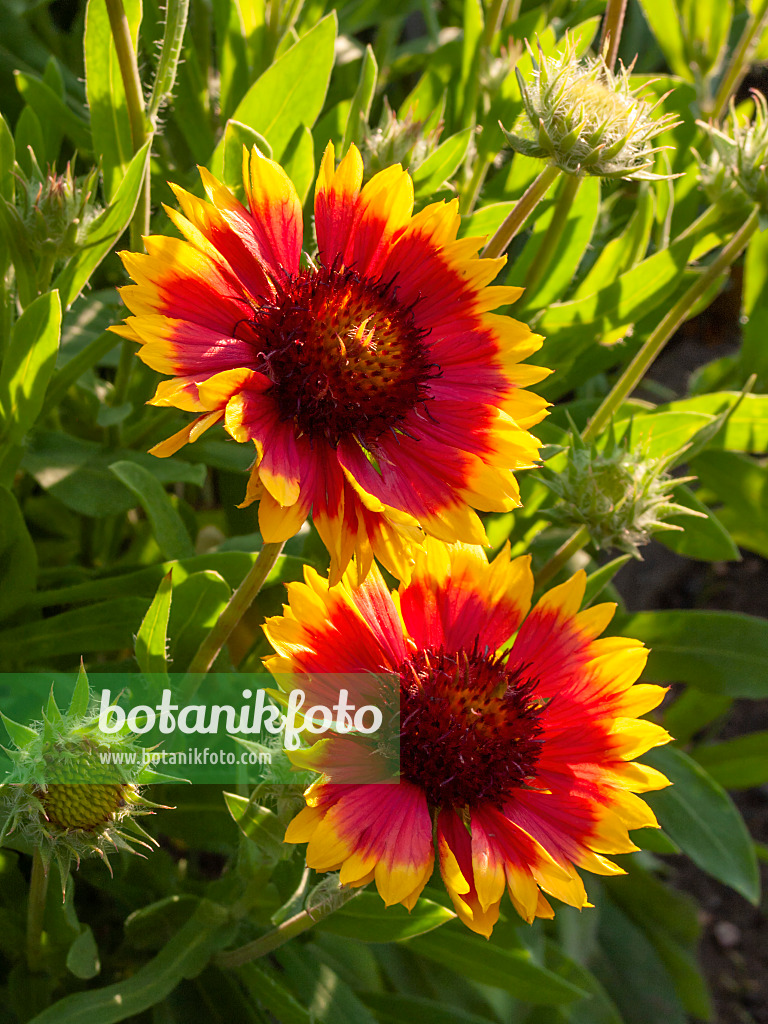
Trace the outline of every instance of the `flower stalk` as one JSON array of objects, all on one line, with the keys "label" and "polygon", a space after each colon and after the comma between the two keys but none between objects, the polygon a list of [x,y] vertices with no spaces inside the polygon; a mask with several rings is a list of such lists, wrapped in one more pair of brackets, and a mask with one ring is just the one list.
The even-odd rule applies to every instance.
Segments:
[{"label": "flower stalk", "polygon": [[582,436],[585,441],[593,439],[601,433],[619,407],[639,383],[668,341],[685,320],[690,310],[722,273],[726,271],[742,253],[758,226],[759,213],[756,206],[745,222],[719,254],[699,276],[689,289],[671,308],[637,353],[589,422]]},{"label": "flower stalk", "polygon": [[239,586],[232,595],[222,614],[201,643],[189,666],[183,697],[185,701],[189,700],[197,690],[203,677],[209,672],[222,648],[255,599],[278,559],[283,549],[283,543],[264,543],[253,565]]},{"label": "flower stalk", "polygon": [[297,936],[305,932],[356,897],[363,890],[349,887],[341,889],[334,899],[323,906],[311,910],[305,909],[263,936],[238,948],[219,953],[215,958],[217,966],[233,968],[262,957],[278,948]]},{"label": "flower stalk", "polygon": [[603,55],[607,69],[612,70],[616,62],[626,10],[627,0],[608,0],[603,23],[600,41],[600,51]]},{"label": "flower stalk", "polygon": [[482,258],[493,258],[502,255],[525,224],[533,211],[561,172],[555,165],[547,164],[519,199],[510,213],[486,245],[481,254]]},{"label": "flower stalk", "polygon": [[537,591],[547,583],[566,565],[570,558],[589,543],[590,537],[587,527],[582,525],[564,542],[542,567],[535,577],[534,587]]}]

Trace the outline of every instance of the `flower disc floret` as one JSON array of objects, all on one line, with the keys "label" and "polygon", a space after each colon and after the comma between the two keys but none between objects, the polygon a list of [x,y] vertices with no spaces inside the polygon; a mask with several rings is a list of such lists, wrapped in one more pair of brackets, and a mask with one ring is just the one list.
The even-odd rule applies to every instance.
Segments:
[{"label": "flower disc floret", "polygon": [[332,734],[291,755],[295,763],[320,775],[305,795],[306,805],[288,827],[286,842],[307,843],[307,865],[318,871],[339,871],[341,885],[361,886],[374,881],[384,901],[412,909],[432,874],[435,860],[458,915],[474,932],[489,936],[497,919],[504,890],[525,921],[554,915],[545,893],[578,908],[590,905],[577,867],[605,875],[622,872],[608,857],[636,849],[628,830],[657,826],[653,813],[637,794],[668,785],[664,775],[632,759],[670,738],[660,726],[638,717],[659,704],[664,688],[635,684],[648,653],[639,642],[617,637],[598,639],[616,607],[607,603],[579,611],[585,587],[584,572],[548,592],[529,613],[533,582],[528,556],[511,561],[506,549],[490,565],[481,549],[463,545],[447,546],[428,537],[410,581],[391,594],[375,568],[360,586],[350,572],[334,588],[307,567],[304,583],[289,584],[284,616],[269,619],[264,630],[277,654],[266,663],[286,690],[297,672],[308,704],[330,704],[329,679],[357,680],[353,703],[392,706],[392,686],[399,692],[399,708],[393,718],[399,745],[399,780],[390,783],[394,747],[384,726],[381,735]]},{"label": "flower disc floret", "polygon": [[520,503],[515,472],[536,464],[540,443],[527,431],[545,415],[546,402],[525,390],[549,371],[521,363],[542,341],[520,322],[489,312],[520,297],[520,289],[490,285],[505,261],[477,257],[483,238],[457,239],[460,218],[456,202],[431,204],[413,216],[413,182],[398,165],[377,173],[363,186],[363,161],[354,145],[336,168],[332,145],[323,158],[315,194],[316,254],[302,263],[303,212],[295,188],[281,167],[254,150],[243,159],[247,209],[205,169],[200,169],[209,202],[175,188],[183,212],[167,211],[184,239],[147,237],[147,254],[122,253],[124,264],[137,283],[121,290],[133,314],[117,332],[141,345],[139,355],[149,366],[172,377],[160,384],[152,403],[198,413],[196,420],[151,450],[160,457],[170,455],[220,422],[234,439],[253,446],[255,457],[243,505],[259,501],[259,526],[265,541],[277,543],[295,534],[309,514],[331,555],[331,577],[336,582],[354,555],[362,579],[374,556],[401,579],[410,573],[412,550],[426,535],[483,544],[486,534],[476,511],[506,511]]}]

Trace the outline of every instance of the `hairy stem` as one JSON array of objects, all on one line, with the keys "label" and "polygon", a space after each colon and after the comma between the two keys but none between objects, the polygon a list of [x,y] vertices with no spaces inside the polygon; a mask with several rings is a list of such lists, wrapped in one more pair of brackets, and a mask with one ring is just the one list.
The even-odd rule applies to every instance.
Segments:
[{"label": "hairy stem", "polygon": [[593,439],[600,434],[622,403],[638,384],[670,338],[686,319],[691,309],[721,274],[725,272],[743,251],[758,226],[758,211],[756,207],[742,226],[705,270],[701,272],[693,284],[671,308],[637,353],[589,422],[582,436],[585,441]]},{"label": "hairy stem", "polygon": [[[217,621],[206,636],[190,663],[182,696],[186,700],[190,699],[198,687],[204,675],[208,673],[222,648],[258,594],[281,553],[283,548],[283,543],[264,543],[255,562],[231,597],[227,605]],[[197,679],[191,678],[197,675]]]},{"label": "hairy stem", "polygon": [[572,535],[569,539],[564,542],[538,572],[535,577],[535,589],[539,588],[551,580],[568,561],[571,557],[584,547],[591,540],[587,527],[582,524]]},{"label": "hairy stem", "polygon": [[558,168],[548,163],[519,199],[510,213],[486,245],[481,254],[483,258],[497,257],[503,254],[513,239],[522,228],[537,205],[561,172]]},{"label": "hairy stem", "polygon": [[626,10],[627,0],[608,0],[603,23],[600,41],[600,50],[603,54],[607,67],[612,70],[616,62]]},{"label": "hairy stem", "polygon": [[236,967],[253,960],[260,958],[278,948],[290,940],[306,931],[357,896],[363,889],[346,888],[340,891],[337,897],[324,906],[311,911],[305,910],[284,922],[264,936],[238,948],[220,953],[213,959],[219,967]]}]

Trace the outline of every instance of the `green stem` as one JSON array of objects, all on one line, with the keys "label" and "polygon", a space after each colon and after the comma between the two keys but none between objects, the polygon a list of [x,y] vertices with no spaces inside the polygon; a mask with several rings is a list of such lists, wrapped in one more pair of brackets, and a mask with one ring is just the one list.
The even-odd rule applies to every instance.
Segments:
[{"label": "green stem", "polygon": [[[133,150],[134,154],[143,146],[147,139],[147,126],[141,80],[128,22],[122,0],[105,0],[124,90],[129,118]],[[150,213],[149,168],[148,163],[136,207],[130,226],[130,247],[132,251],[141,251],[143,247],[142,236],[148,234]],[[134,346],[126,340],[122,343],[121,353],[115,379],[114,405],[124,403],[130,379]]]},{"label": "green stem", "polygon": [[582,436],[585,441],[593,439],[600,434],[618,408],[638,384],[667,342],[686,319],[691,309],[721,274],[725,272],[743,251],[758,226],[758,209],[754,208],[749,217],[709,266],[699,275],[694,283],[671,308],[637,353],[589,422]]},{"label": "green stem", "polygon": [[603,53],[606,66],[612,70],[617,58],[626,9],[627,0],[608,0],[603,22],[600,44],[600,52]]},{"label": "green stem", "polygon": [[[226,607],[199,647],[189,666],[182,696],[183,700],[188,700],[194,695],[204,675],[209,672],[219,653],[234,629],[247,611],[263,585],[281,553],[283,547],[282,543],[264,543],[253,565],[239,586],[232,595]],[[196,679],[191,677],[200,676]]]},{"label": "green stem", "polygon": [[35,849],[33,856],[32,869],[28,899],[26,942],[27,965],[32,973],[40,970],[41,962],[41,945],[48,881],[48,874],[46,870],[39,850]]},{"label": "green stem", "polygon": [[490,50],[493,39],[501,24],[508,4],[508,0],[491,0],[485,18],[482,44],[486,49]]},{"label": "green stem", "polygon": [[471,179],[460,197],[460,212],[464,215],[470,215],[473,211],[486,176],[491,164],[489,160],[477,157],[474,166]]},{"label": "green stem", "polygon": [[311,911],[305,910],[284,922],[276,928],[260,938],[233,950],[219,953],[213,960],[218,967],[237,967],[250,961],[260,958],[278,948],[290,940],[308,930],[321,920],[327,917],[359,894],[363,889],[350,887],[341,891],[336,899],[325,907]]},{"label": "green stem", "polygon": [[552,579],[569,560],[575,554],[589,542],[590,536],[587,527],[583,525],[576,530],[572,536],[561,545],[535,576],[535,589],[539,588]]},{"label": "green stem", "polygon": [[548,163],[519,199],[510,213],[486,245],[481,254],[482,258],[491,258],[500,256],[504,253],[514,237],[522,228],[537,205],[561,172],[558,168]]},{"label": "green stem", "polygon": [[749,18],[727,69],[720,82],[712,107],[710,115],[714,120],[719,121],[725,112],[729,99],[737,90],[748,70],[755,51],[759,43],[768,15],[768,0],[764,0]]},{"label": "green stem", "polygon": [[133,149],[134,154],[144,145],[147,137],[142,88],[136,54],[133,47],[130,31],[122,0],[105,0],[123,84],[130,124]]},{"label": "green stem", "polygon": [[562,183],[555,207],[552,219],[526,275],[523,285],[527,293],[532,294],[549,266],[553,255],[559,243],[566,225],[569,212],[574,202],[582,181],[582,176],[564,174]]}]

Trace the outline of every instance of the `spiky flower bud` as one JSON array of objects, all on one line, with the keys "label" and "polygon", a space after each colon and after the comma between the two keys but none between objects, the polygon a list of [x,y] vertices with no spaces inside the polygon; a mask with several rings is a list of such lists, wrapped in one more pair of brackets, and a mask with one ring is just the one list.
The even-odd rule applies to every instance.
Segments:
[{"label": "spiky flower bud", "polygon": [[763,216],[768,214],[768,103],[761,93],[753,91],[755,110],[754,120],[739,117],[732,99],[727,120],[722,130],[712,123],[696,122],[707,133],[712,144],[711,157],[706,161],[696,154],[699,165],[702,186],[711,202],[720,202],[727,207],[736,208],[757,204]]},{"label": "spiky flower bud", "polygon": [[682,527],[665,521],[668,517],[683,515],[701,516],[701,513],[677,504],[672,500],[671,489],[691,478],[671,478],[666,471],[679,452],[661,459],[651,457],[645,451],[629,448],[629,428],[618,441],[611,427],[607,443],[603,448],[583,441],[574,427],[565,467],[559,473],[546,466],[542,468],[542,481],[561,499],[557,505],[545,513],[553,522],[569,526],[586,526],[595,545],[602,550],[619,549],[641,559],[639,548],[649,542],[653,533],[660,531],[680,531]]},{"label": "spiky flower bud", "polygon": [[361,147],[366,179],[393,164],[400,164],[412,172],[420,166],[435,149],[442,131],[442,122],[436,127],[430,130],[425,130],[425,121],[415,119],[411,109],[403,119],[398,119],[385,97],[382,114],[377,127],[372,129],[366,124],[363,129],[363,137]]},{"label": "spiky flower bud", "polygon": [[572,45],[568,45],[565,54],[546,58],[540,48],[538,61],[528,45],[533,66],[532,81],[526,82],[517,67],[516,71],[525,110],[512,132],[502,128],[509,144],[516,152],[548,160],[563,171],[574,175],[587,174],[610,178],[658,179],[666,176],[652,173],[655,154],[661,149],[652,147],[651,139],[680,122],[670,113],[654,119],[653,113],[665,97],[652,104],[629,85],[630,70],[621,65],[618,73],[611,72],[602,57],[578,59]]},{"label": "spiky flower bud", "polygon": [[134,746],[135,736],[125,729],[109,735],[99,729],[98,713],[92,709],[87,677],[81,670],[68,712],[60,712],[52,692],[40,722],[27,727],[2,716],[7,732],[16,749],[5,750],[14,767],[0,787],[0,846],[10,838],[21,842],[24,849],[39,849],[46,871],[54,858],[58,862],[64,887],[73,861],[78,865],[82,857],[97,855],[109,866],[108,850],[134,851],[131,842],[150,849],[155,842],[135,820],[135,816],[150,813],[159,806],[140,796],[139,784],[162,780],[161,776],[143,764],[142,751]]},{"label": "spiky flower bud", "polygon": [[33,170],[28,177],[17,164],[15,172],[16,182],[14,203],[0,197],[0,227],[4,222],[10,254],[18,275],[26,274],[36,283],[36,291],[41,292],[47,288],[56,264],[69,258],[82,242],[88,226],[99,211],[93,201],[98,171],[94,170],[84,177],[75,178],[69,162],[63,174],[57,174],[54,167],[42,172],[30,150]]}]

